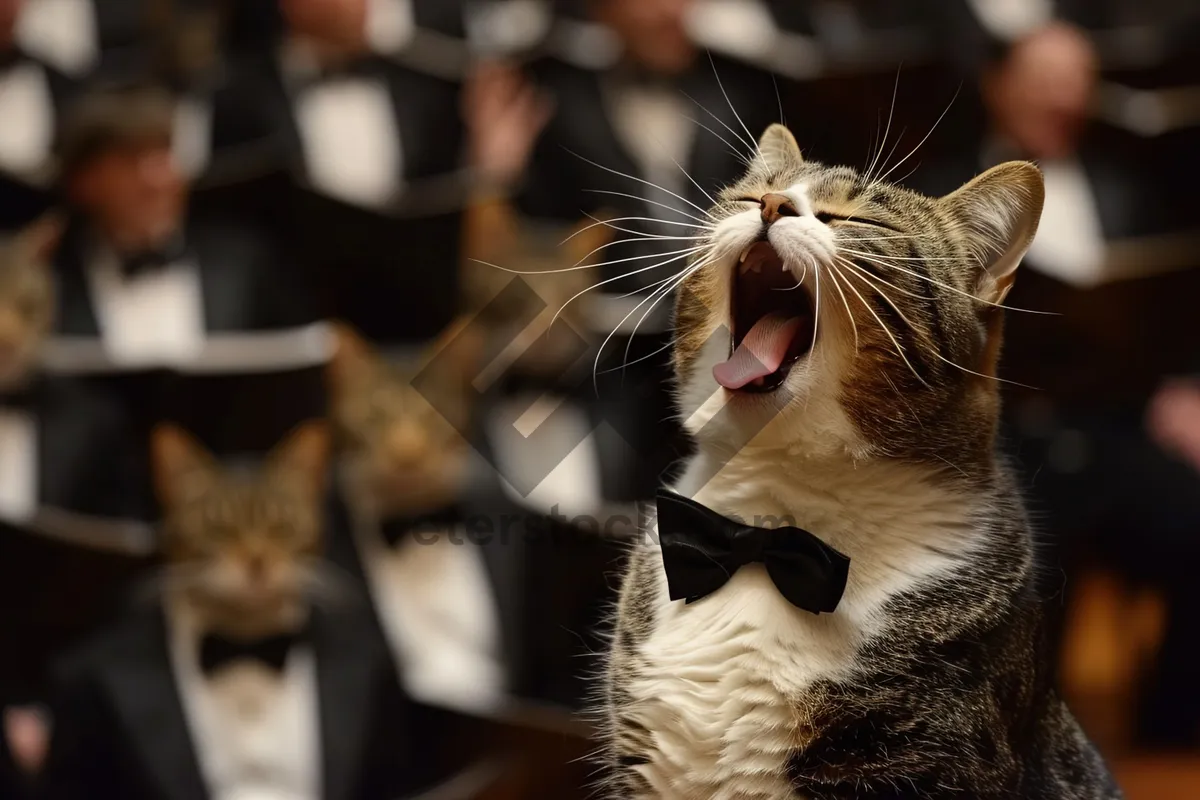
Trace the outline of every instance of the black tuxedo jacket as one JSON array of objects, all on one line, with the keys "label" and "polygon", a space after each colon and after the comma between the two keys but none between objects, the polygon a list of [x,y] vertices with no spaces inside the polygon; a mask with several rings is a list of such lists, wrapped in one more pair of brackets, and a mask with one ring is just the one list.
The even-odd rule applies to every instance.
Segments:
[{"label": "black tuxedo jacket", "polygon": [[[58,691],[51,709],[56,722],[41,793],[48,800],[77,800],[85,797],[100,800],[205,800],[208,796],[170,663],[165,620],[160,610],[147,609],[129,616],[62,662],[56,673]],[[446,762],[461,759],[470,749],[469,741],[454,741],[456,719],[449,715],[410,702],[399,689],[393,667],[368,621],[353,611],[321,611],[312,622],[322,753],[322,800],[397,800],[437,784],[454,771]]]},{"label": "black tuxedo jacket", "polygon": [[154,530],[143,522],[141,459],[130,460],[131,418],[114,398],[78,379],[60,378],[36,381],[20,406],[7,406],[9,412],[28,416],[34,432],[33,468],[36,491],[32,516],[0,520],[0,605],[11,610],[0,618],[0,650],[7,654],[0,666],[0,702],[43,698],[45,669],[52,656],[107,617],[131,578],[146,568],[154,548]]},{"label": "black tuxedo jacket", "polygon": [[86,246],[81,230],[70,231],[58,257],[59,299],[57,330],[46,346],[44,362],[50,381],[68,377],[114,399],[131,420],[120,463],[133,465],[133,482],[141,491],[137,507],[143,520],[156,519],[156,510],[149,498],[148,445],[145,437],[153,424],[166,419],[184,425],[220,456],[264,452],[300,421],[324,415],[323,369],[328,356],[327,334],[306,276],[301,270],[287,271],[269,241],[240,227],[210,219],[199,219],[188,225],[187,240],[199,271],[206,338],[204,349],[193,365],[128,368],[112,363],[104,351],[97,315],[85,270]]},{"label": "black tuxedo jacket", "polygon": [[[603,649],[607,610],[615,600],[613,577],[617,574],[626,548],[613,540],[605,541],[562,516],[548,517],[515,504],[496,489],[481,491],[463,502],[460,515],[467,526],[462,546],[479,548],[487,571],[500,630],[501,648],[508,692],[516,703],[548,704],[572,710],[582,709],[591,696],[590,670],[584,658]],[[351,575],[366,597],[370,597],[362,554],[357,547],[345,502],[336,497],[331,503],[328,559]],[[421,546],[411,541],[398,543],[397,548]],[[379,626],[379,611],[372,605],[375,622]]]},{"label": "black tuxedo jacket", "polygon": [[366,56],[347,73],[379,81],[386,87],[401,148],[403,174],[394,176],[399,193],[384,207],[366,208],[324,195],[309,182],[293,102],[274,47],[235,62],[224,85],[212,97],[212,160],[203,180],[205,205],[229,205],[228,200],[274,231],[317,282],[329,313],[352,323],[371,339],[391,343],[421,341],[432,337],[450,321],[456,311],[462,218],[470,183],[461,163],[463,140],[458,84],[403,67],[380,55]]}]

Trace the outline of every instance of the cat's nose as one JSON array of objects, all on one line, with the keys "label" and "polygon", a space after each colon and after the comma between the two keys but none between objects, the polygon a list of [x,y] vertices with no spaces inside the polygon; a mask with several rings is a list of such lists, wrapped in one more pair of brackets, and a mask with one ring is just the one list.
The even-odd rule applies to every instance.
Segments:
[{"label": "cat's nose", "polygon": [[253,583],[262,583],[265,577],[267,566],[265,557],[258,555],[248,556],[246,563],[246,572],[249,580]]},{"label": "cat's nose", "polygon": [[800,212],[795,203],[786,195],[779,193],[769,193],[762,196],[761,201],[761,217],[764,223],[769,225],[774,223],[783,217],[790,216],[794,217],[800,216]]},{"label": "cat's nose", "polygon": [[417,432],[404,428],[391,431],[387,443],[387,450],[390,462],[394,468],[403,468],[411,466],[424,458],[428,454],[424,439]]}]

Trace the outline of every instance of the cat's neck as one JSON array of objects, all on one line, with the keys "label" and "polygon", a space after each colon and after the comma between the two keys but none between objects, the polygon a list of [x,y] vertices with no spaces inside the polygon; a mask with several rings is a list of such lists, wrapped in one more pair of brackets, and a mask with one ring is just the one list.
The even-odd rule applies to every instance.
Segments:
[{"label": "cat's neck", "polygon": [[164,601],[167,614],[173,619],[184,624],[198,635],[216,634],[244,640],[252,640],[300,630],[308,621],[311,609],[305,601],[289,599],[267,606],[251,608],[214,600],[196,591],[182,589],[167,592]]},{"label": "cat's neck", "polygon": [[720,513],[745,519],[768,518],[808,530],[852,556],[867,552],[894,534],[911,537],[917,545],[958,550],[972,546],[970,531],[977,527],[976,520],[987,513],[988,494],[968,492],[962,482],[949,478],[945,470],[882,458],[856,459],[847,454],[806,457],[778,447],[745,448],[730,457],[703,447],[691,462],[675,488]]}]

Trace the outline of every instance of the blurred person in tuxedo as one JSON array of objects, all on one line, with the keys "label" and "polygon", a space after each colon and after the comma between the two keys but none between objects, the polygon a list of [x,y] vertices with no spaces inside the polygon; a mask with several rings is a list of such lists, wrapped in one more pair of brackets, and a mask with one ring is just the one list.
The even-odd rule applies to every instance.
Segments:
[{"label": "blurred person in tuxedo", "polygon": [[[706,194],[738,174],[745,139],[759,134],[779,113],[774,81],[769,73],[723,56],[707,57],[689,34],[687,20],[694,4],[686,0],[593,0],[581,7],[570,28],[578,36],[522,70],[502,64],[482,64],[465,98],[473,161],[493,193],[541,227],[566,229],[591,215],[619,217],[615,224],[632,232],[613,234],[618,241],[601,251],[606,265],[592,271],[594,290],[574,302],[587,303],[590,328],[577,334],[592,350],[579,358],[584,367],[557,386],[534,387],[534,395],[549,389],[574,401],[548,418],[562,427],[561,441],[580,446],[569,463],[588,461],[544,493],[543,507],[578,492],[578,484],[591,483],[578,511],[592,511],[606,503],[629,503],[649,496],[671,466],[688,447],[675,420],[666,369],[672,299],[668,291],[658,304],[647,295],[684,266],[685,237],[702,231]],[[591,384],[595,347],[612,334],[596,367],[598,386]],[[571,404],[582,419],[569,423],[564,419]],[[544,476],[536,474],[524,482],[531,485]],[[551,461],[564,462],[565,451]]]},{"label": "blurred person in tuxedo", "polygon": [[[268,448],[288,428],[320,408],[320,367],[329,352],[311,289],[297,270],[284,271],[275,239],[226,215],[189,209],[189,184],[173,155],[174,103],[169,94],[148,84],[101,84],[73,105],[58,146],[63,191],[73,215],[55,264],[59,285],[56,327],[46,355],[47,368],[58,374],[84,375],[112,388],[145,426],[167,417],[191,425],[222,452]],[[246,391],[251,387],[279,393],[260,408],[233,390]],[[241,413],[221,415],[237,399]],[[154,518],[149,505],[141,518]]]},{"label": "blurred person in tuxedo", "polygon": [[[360,0],[282,0],[277,7],[282,24],[270,46],[232,58],[226,80],[212,97],[211,162],[205,178],[229,185],[222,193],[293,242],[293,253],[320,282],[329,312],[352,322],[374,338],[394,342],[430,339],[453,317],[461,246],[461,229],[468,177],[462,162],[462,124],[458,108],[459,84],[455,77],[420,69],[422,63],[397,60],[392,53],[414,29],[413,4]],[[268,189],[249,202],[241,185]],[[283,182],[261,177],[282,172]],[[358,243],[352,250],[343,245],[348,239]]]},{"label": "blurred person in tuxedo", "polygon": [[1008,426],[1035,499],[1066,562],[1098,555],[1134,579],[1163,589],[1169,608],[1165,638],[1140,702],[1136,735],[1143,745],[1192,745],[1200,732],[1200,697],[1190,678],[1197,617],[1191,575],[1175,566],[1194,562],[1200,519],[1200,479],[1185,455],[1191,452],[1186,426],[1172,421],[1190,414],[1190,393],[1168,378],[1193,371],[1197,337],[1190,318],[1200,279],[1196,254],[1200,239],[1190,164],[1200,139],[1198,119],[1179,112],[1200,95],[1200,15],[1189,4],[1129,2],[1098,4],[1062,1],[1016,3],[1004,9],[975,1],[940,6],[953,31],[945,39],[976,78],[990,128],[971,168],[1011,157],[1036,158],[1046,177],[1046,205],[1039,232],[1025,260],[1030,268],[1006,301],[1011,306],[1054,314],[1009,313],[1007,320],[1005,366]]}]

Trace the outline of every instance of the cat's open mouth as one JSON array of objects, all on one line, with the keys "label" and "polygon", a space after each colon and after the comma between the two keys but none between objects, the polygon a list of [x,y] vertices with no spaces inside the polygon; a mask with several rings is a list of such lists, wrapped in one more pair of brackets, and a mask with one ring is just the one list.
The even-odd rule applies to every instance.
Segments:
[{"label": "cat's open mouth", "polygon": [[814,314],[812,297],[806,286],[799,282],[770,243],[760,239],[741,254],[731,280],[731,317],[733,326],[729,359],[714,367],[713,374],[719,384],[729,390],[748,392],[772,392],[783,383],[793,366],[811,351],[814,339]]}]

